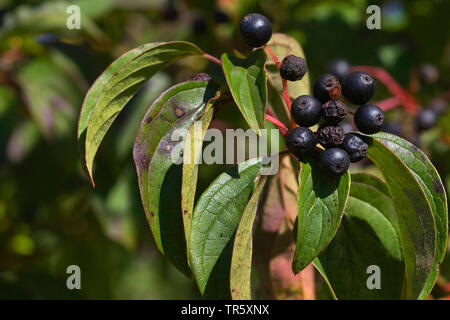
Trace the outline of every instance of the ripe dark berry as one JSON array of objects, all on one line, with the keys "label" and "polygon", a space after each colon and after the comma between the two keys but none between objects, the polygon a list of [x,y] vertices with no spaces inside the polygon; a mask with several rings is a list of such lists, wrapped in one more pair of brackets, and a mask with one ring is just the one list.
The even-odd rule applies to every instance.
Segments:
[{"label": "ripe dark berry", "polygon": [[344,82],[343,81],[350,73],[350,69],[351,67],[349,63],[345,60],[341,59],[338,59],[333,61],[328,65],[327,69],[328,73],[330,73],[336,76],[340,82]]},{"label": "ripe dark berry", "polygon": [[314,96],[323,104],[330,100],[336,100],[340,97],[341,93],[341,86],[337,78],[331,74],[327,73],[320,76],[316,81],[314,85],[313,92]]},{"label": "ripe dark berry", "polygon": [[289,132],[286,138],[286,145],[290,152],[296,156],[300,157],[304,156],[313,151],[316,144],[314,133],[310,129],[302,127],[296,127]]},{"label": "ripe dark berry", "polygon": [[436,112],[439,115],[443,114],[447,109],[447,103],[444,99],[440,98],[434,98],[430,103],[429,108],[430,108]]},{"label": "ripe dark berry", "polygon": [[240,30],[245,42],[252,47],[260,47],[267,43],[270,39],[272,35],[272,25],[269,19],[264,16],[256,13],[252,13],[245,16],[242,20],[240,24]]},{"label": "ripe dark berry", "polygon": [[340,122],[346,118],[348,111],[348,109],[346,105],[342,102],[338,100],[334,101],[335,100],[330,100],[323,105],[323,115],[326,122],[330,124],[336,124]]},{"label": "ripe dark berry", "polygon": [[347,100],[353,104],[361,105],[365,104],[373,97],[375,90],[375,82],[369,74],[360,71],[356,71],[351,73],[344,81],[342,87],[342,93]]},{"label": "ripe dark berry", "polygon": [[202,33],[206,31],[207,27],[205,20],[201,17],[196,17],[192,23],[192,27],[195,33]]},{"label": "ripe dark berry", "polygon": [[322,152],[320,156],[320,160],[323,166],[331,173],[335,175],[340,175],[344,174],[348,170],[350,163],[349,157],[346,151],[342,149],[338,148],[331,148]]},{"label": "ripe dark berry", "polygon": [[170,2],[167,4],[166,4],[162,11],[162,16],[164,20],[171,21],[176,20],[178,16],[178,12],[174,5]]},{"label": "ripe dark berry", "polygon": [[384,120],[384,112],[378,106],[371,104],[367,104],[359,107],[354,115],[354,120],[355,124],[359,131],[366,134],[373,134],[380,131],[382,129]]},{"label": "ripe dark berry", "polygon": [[351,162],[357,162],[361,160],[367,156],[368,148],[368,146],[366,142],[365,142],[359,137],[353,134],[346,134],[343,142],[341,148],[345,150],[347,153]]},{"label": "ripe dark berry", "polygon": [[294,55],[287,55],[283,60],[280,67],[280,74],[282,78],[290,81],[294,81],[301,80],[307,72],[307,67],[305,59],[298,57]]},{"label": "ripe dark berry", "polygon": [[320,119],[322,111],[322,105],[317,99],[312,96],[308,95],[302,95],[297,98],[292,102],[291,111],[292,117],[295,122],[299,125],[305,127],[309,127],[318,123]]},{"label": "ripe dark berry", "polygon": [[436,124],[438,120],[438,116],[436,112],[434,110],[430,109],[424,109],[418,115],[416,120],[418,128],[422,130],[426,130],[431,128]]},{"label": "ripe dark berry", "polygon": [[229,18],[227,14],[223,11],[219,9],[216,9],[214,13],[214,18],[217,23],[225,23],[229,21]]},{"label": "ripe dark berry", "polygon": [[324,125],[326,126],[322,126],[317,130],[316,135],[317,142],[319,142],[323,147],[327,148],[334,147],[339,145],[343,143],[344,137],[344,131],[342,127],[338,126],[334,126]]},{"label": "ripe dark berry", "polygon": [[439,77],[439,73],[435,66],[431,64],[428,63],[421,66],[419,72],[421,79],[427,84],[433,84],[437,81]]}]

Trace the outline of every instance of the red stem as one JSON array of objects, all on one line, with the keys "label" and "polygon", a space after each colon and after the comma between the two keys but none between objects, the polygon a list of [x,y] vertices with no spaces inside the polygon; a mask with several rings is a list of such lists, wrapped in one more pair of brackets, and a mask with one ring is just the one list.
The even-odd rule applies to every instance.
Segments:
[{"label": "red stem", "polygon": [[370,74],[376,78],[385,85],[388,89],[401,103],[404,107],[407,112],[413,115],[417,114],[418,110],[418,104],[416,100],[408,91],[403,88],[391,77],[387,71],[383,69],[378,67],[364,66],[356,66],[352,68],[352,71],[362,71],[366,72]]},{"label": "red stem", "polygon": [[284,136],[287,133],[288,129],[283,123],[274,117],[268,114],[266,114],[265,119],[270,122],[274,124],[280,131]]},{"label": "red stem", "polygon": [[204,57],[209,60],[219,65],[219,66],[223,66],[222,65],[221,61],[217,58],[209,54],[205,53],[204,52],[203,57]]},{"label": "red stem", "polygon": [[396,96],[394,96],[384,100],[376,102],[374,103],[378,106],[384,111],[388,111],[395,108],[396,107],[401,104],[401,100]]}]

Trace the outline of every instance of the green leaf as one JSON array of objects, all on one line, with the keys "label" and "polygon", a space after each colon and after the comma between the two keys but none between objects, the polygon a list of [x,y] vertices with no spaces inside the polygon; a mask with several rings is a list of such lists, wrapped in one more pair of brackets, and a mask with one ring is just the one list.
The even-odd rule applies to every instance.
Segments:
[{"label": "green leaf", "polygon": [[310,163],[302,163],[299,176],[297,233],[296,240],[296,249],[293,262],[293,269],[294,273],[300,272],[324,250],[333,238],[337,231],[342,217],[349,194],[350,184],[350,176],[348,172],[342,176],[338,177],[330,175],[323,170],[313,159]]},{"label": "green leaf", "polygon": [[[402,285],[404,277],[404,268],[400,238],[396,219],[394,206],[386,184],[374,176],[367,174],[356,174],[351,176],[352,180],[350,194],[342,223],[334,239],[319,257],[320,263],[314,262],[317,268],[326,276],[326,280],[338,299],[399,299],[401,295]],[[367,267],[374,266],[379,267],[380,289],[369,289],[367,284],[373,284],[374,280],[369,277],[374,273]]]},{"label": "green leaf", "polygon": [[222,55],[222,63],[225,76],[234,100],[250,127],[258,134],[264,125],[265,115],[265,111],[267,103],[267,80],[265,68],[266,56],[263,49],[257,49],[246,59],[238,58],[234,56],[230,56],[226,53]]},{"label": "green leaf", "polygon": [[203,53],[198,47],[188,42],[176,41],[177,42],[155,43],[149,43],[126,53],[113,62],[94,83],[87,94],[81,111],[78,132],[78,138],[81,144],[84,142],[84,134],[86,134],[84,154],[88,172],[93,183],[92,171],[93,161],[100,144],[109,128],[119,113],[137,91],[151,77],[157,72],[183,57],[194,55],[199,55]]},{"label": "green leaf", "polygon": [[234,300],[251,300],[251,285],[252,253],[253,242],[252,237],[253,226],[258,206],[259,197],[267,180],[267,176],[264,176],[253,193],[244,211],[235,236],[232,257],[230,275],[230,283],[231,295]]},{"label": "green leaf", "polygon": [[63,71],[53,56],[44,56],[30,62],[22,67],[18,73],[17,80],[22,90],[24,99],[31,116],[31,117],[45,137],[50,138],[67,134],[76,120],[76,109],[81,102],[82,93],[77,82],[64,69]]},{"label": "green leaf", "polygon": [[[279,33],[274,33],[268,43],[268,45],[271,50],[277,57],[280,62],[287,56],[291,54],[306,59],[302,48],[297,40],[287,35]],[[305,95],[310,94],[309,73],[308,71],[301,81],[288,81],[288,90],[291,98],[296,98],[301,95]],[[268,57],[266,68],[269,81],[280,94],[283,88],[281,79],[277,68],[272,58]]]},{"label": "green leaf", "polygon": [[421,186],[429,203],[435,221],[436,229],[436,252],[431,270],[424,287],[421,292],[419,298],[423,299],[427,297],[434,285],[438,274],[438,266],[444,259],[447,244],[448,226],[448,213],[446,193],[440,177],[436,170],[430,161],[422,151],[409,142],[396,136],[384,133],[379,133],[373,137],[382,143],[400,158],[403,163],[407,166]]},{"label": "green leaf", "polygon": [[219,257],[234,234],[250,197],[254,188],[256,180],[262,167],[262,162],[261,158],[254,158],[242,163],[219,175],[203,193],[197,203],[192,218],[190,248],[189,255],[191,268],[201,293],[203,294],[210,275]]},{"label": "green leaf", "polygon": [[424,154],[407,141],[387,133],[379,133],[375,135],[369,136],[360,135],[369,143],[369,150],[368,157],[377,165],[384,176],[396,209],[406,267],[405,298],[410,299],[415,299],[419,297],[425,285],[427,286],[426,292],[431,289],[429,284],[435,280],[435,275],[430,280],[430,273],[437,262],[442,259],[442,248],[447,236],[447,209],[444,188],[436,171]]},{"label": "green leaf", "polygon": [[213,116],[214,110],[212,107],[212,103],[219,97],[220,93],[218,92],[214,100],[208,104],[204,113],[200,120],[191,125],[188,131],[184,150],[183,163],[183,173],[181,194],[182,198],[182,210],[183,214],[184,230],[186,238],[186,243],[187,249],[189,252],[190,234],[191,224],[195,198],[198,174],[198,165],[201,155],[204,137]]},{"label": "green leaf", "polygon": [[[204,110],[206,105],[216,96],[217,86],[203,81],[189,81],[173,86],[162,94],[151,106],[144,117],[133,149],[133,156],[137,171],[142,202],[157,246],[161,252],[169,257],[180,270],[187,270],[186,253],[181,206],[181,185],[182,167],[175,164],[182,158],[177,158],[182,150],[188,129]],[[172,171],[173,180],[172,187],[167,186],[170,182],[169,175]],[[179,137],[172,137],[174,133],[179,133]]]}]

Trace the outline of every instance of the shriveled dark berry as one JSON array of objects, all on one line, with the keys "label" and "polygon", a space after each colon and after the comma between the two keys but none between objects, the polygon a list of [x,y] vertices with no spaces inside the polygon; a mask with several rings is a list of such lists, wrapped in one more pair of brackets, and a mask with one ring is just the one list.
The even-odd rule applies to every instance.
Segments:
[{"label": "shriveled dark berry", "polygon": [[448,105],[448,104],[444,99],[440,98],[436,98],[432,100],[429,105],[429,108],[433,110],[439,115],[443,114],[447,109]]},{"label": "shriveled dark berry", "polygon": [[198,81],[210,81],[212,79],[210,75],[206,73],[197,73],[189,78],[189,80]]},{"label": "shriveled dark berry", "polygon": [[434,65],[428,63],[423,65],[419,68],[419,73],[422,80],[427,84],[432,84],[436,83],[439,78],[439,73],[437,69]]},{"label": "shriveled dark berry", "polygon": [[342,149],[338,148],[331,148],[327,149],[321,153],[320,158],[321,163],[326,170],[334,175],[338,176],[344,174],[348,169],[350,164],[350,160],[348,155],[346,151]]},{"label": "shriveled dark berry", "polygon": [[228,16],[225,12],[220,9],[216,9],[214,13],[214,18],[217,23],[225,23],[229,21],[229,17]]},{"label": "shriveled dark berry", "polygon": [[360,105],[366,104],[373,96],[375,91],[375,83],[372,77],[368,74],[360,71],[356,71],[349,74],[345,79],[342,86],[342,93],[344,96],[350,103]]},{"label": "shriveled dark berry", "polygon": [[347,153],[351,162],[357,162],[361,160],[367,156],[368,150],[368,146],[366,142],[364,141],[359,137],[353,134],[346,134],[343,142],[341,148],[345,150]]},{"label": "shriveled dark berry", "polygon": [[346,118],[348,111],[348,109],[346,105],[342,102],[338,100],[330,100],[323,105],[323,116],[326,122],[330,124],[336,124],[340,122]]},{"label": "shriveled dark berry", "polygon": [[299,125],[305,127],[309,127],[318,123],[320,119],[322,111],[322,105],[317,99],[312,96],[308,95],[302,95],[297,98],[292,102],[291,111],[292,117],[294,121]]},{"label": "shriveled dark berry", "polygon": [[328,148],[333,147],[341,145],[344,139],[344,132],[343,128],[339,126],[326,125],[319,127],[319,128],[316,133],[316,138],[318,143],[319,142],[323,147]]},{"label": "shriveled dark berry", "polygon": [[313,92],[314,96],[323,104],[330,100],[336,100],[340,97],[341,93],[341,86],[337,78],[333,74],[327,73],[320,76],[316,81],[314,85]]},{"label": "shriveled dark berry", "polygon": [[327,68],[328,73],[330,73],[336,76],[341,83],[342,83],[345,78],[350,74],[350,69],[351,67],[347,60],[341,59],[336,59],[329,64]]},{"label": "shriveled dark berry", "polygon": [[419,114],[416,119],[417,125],[419,129],[424,130],[430,129],[434,126],[435,126],[438,120],[438,116],[437,114],[434,110],[430,109],[423,109]]},{"label": "shriveled dark berry", "polygon": [[240,31],[242,36],[244,40],[249,46],[254,47],[260,47],[267,43],[270,39],[272,35],[272,24],[268,18],[260,14],[252,13],[245,16],[242,20],[240,24]]},{"label": "shriveled dark berry", "polygon": [[314,150],[316,143],[315,136],[313,132],[309,129],[304,127],[296,127],[289,132],[286,137],[286,145],[289,151],[296,156],[300,158],[306,156]]},{"label": "shriveled dark berry", "polygon": [[378,106],[371,104],[367,104],[359,107],[354,115],[354,120],[355,124],[359,131],[366,134],[373,134],[378,132],[382,129],[384,120],[384,112]]},{"label": "shriveled dark berry", "polygon": [[282,78],[290,81],[294,81],[301,80],[307,72],[307,67],[305,59],[298,57],[294,55],[287,55],[282,61],[280,68],[280,74]]}]

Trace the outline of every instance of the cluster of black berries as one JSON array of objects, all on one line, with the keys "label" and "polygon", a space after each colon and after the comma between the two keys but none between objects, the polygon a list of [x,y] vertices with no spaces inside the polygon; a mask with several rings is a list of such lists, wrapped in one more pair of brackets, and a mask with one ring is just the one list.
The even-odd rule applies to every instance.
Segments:
[{"label": "cluster of black berries", "polygon": [[[350,163],[359,161],[367,155],[368,145],[355,134],[344,134],[344,129],[338,125],[348,115],[348,108],[343,102],[338,100],[342,93],[348,102],[353,104],[360,105],[354,116],[356,127],[362,132],[368,134],[376,133],[383,127],[384,113],[379,107],[368,103],[375,91],[375,84],[371,76],[363,72],[356,72],[350,73],[350,66],[338,61],[332,68],[337,75],[327,73],[319,77],[315,83],[313,91],[314,96],[304,95],[297,98],[292,102],[291,111],[292,118],[299,126],[289,131],[286,138],[286,144],[290,152],[300,159],[315,153],[317,142],[326,149],[320,154],[321,163],[332,173],[336,175],[341,175],[347,171]],[[244,17],[240,25],[240,31],[246,43],[252,47],[261,47],[269,41],[272,35],[272,26],[270,20],[263,15],[252,13]],[[307,72],[306,62],[303,58],[288,54],[283,60],[280,67],[280,74],[283,79],[291,81],[301,80]],[[318,124],[320,121],[320,128],[314,133],[308,127]],[[339,80],[343,82],[342,88]]]},{"label": "cluster of black berries", "polygon": [[[325,150],[320,153],[320,160],[323,166],[332,174],[341,175],[347,171],[351,162],[358,162],[367,156],[368,146],[357,134],[345,133],[339,123],[345,119],[349,112],[345,103],[339,100],[341,93],[348,102],[359,106],[354,116],[354,122],[359,131],[366,134],[374,134],[382,129],[384,118],[384,113],[378,106],[368,103],[375,91],[375,82],[368,73],[358,71],[350,73],[350,67],[339,61],[334,66],[333,73],[327,73],[320,76],[316,81],[313,88],[313,96],[303,95],[294,100],[291,107],[292,119],[300,126],[291,130],[286,137],[286,144],[289,150],[296,156],[301,159],[313,154],[316,150],[316,144],[319,143]],[[298,73],[304,74],[306,70],[306,65],[297,68]],[[318,130],[314,133],[308,127],[319,124]],[[289,80],[285,75],[281,73],[282,78]],[[281,65],[287,64],[286,58]]]}]

